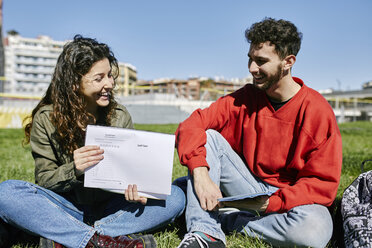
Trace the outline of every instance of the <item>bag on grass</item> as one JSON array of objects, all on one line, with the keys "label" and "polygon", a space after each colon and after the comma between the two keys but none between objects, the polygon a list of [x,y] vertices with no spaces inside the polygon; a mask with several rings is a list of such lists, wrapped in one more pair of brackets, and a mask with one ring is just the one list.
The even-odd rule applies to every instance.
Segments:
[{"label": "bag on grass", "polygon": [[[341,211],[344,233],[344,237],[345,247],[371,247],[372,243],[372,170],[360,174],[345,190],[341,202]],[[364,163],[371,160],[367,160],[362,163],[362,173],[364,170]]]}]

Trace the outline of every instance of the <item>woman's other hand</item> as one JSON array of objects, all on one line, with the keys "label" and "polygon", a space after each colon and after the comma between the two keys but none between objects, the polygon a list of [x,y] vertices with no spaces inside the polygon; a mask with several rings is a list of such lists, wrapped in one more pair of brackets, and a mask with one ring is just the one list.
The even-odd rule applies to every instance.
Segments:
[{"label": "woman's other hand", "polygon": [[133,184],[135,185],[128,185],[128,189],[125,190],[125,199],[130,202],[138,203],[142,203],[140,204],[145,205],[147,202],[147,198],[145,197],[139,196],[138,193],[137,189],[137,185]]},{"label": "woman's other hand", "polygon": [[83,174],[86,169],[92,166],[97,164],[99,162],[105,157],[103,155],[104,151],[102,148],[101,150],[99,146],[90,145],[89,145],[81,147],[75,150],[74,149],[73,155],[75,166],[76,173],[76,177],[78,177]]}]

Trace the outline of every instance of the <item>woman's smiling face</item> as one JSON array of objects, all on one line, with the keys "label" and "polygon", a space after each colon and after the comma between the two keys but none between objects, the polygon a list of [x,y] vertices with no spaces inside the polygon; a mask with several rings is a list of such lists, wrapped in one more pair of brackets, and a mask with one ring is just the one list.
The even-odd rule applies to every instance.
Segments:
[{"label": "woman's smiling face", "polygon": [[111,92],[114,86],[114,79],[111,72],[111,66],[108,59],[104,58],[102,60],[95,62],[87,73],[82,77],[80,91],[84,98],[86,105],[87,111],[96,116],[97,106],[104,107],[109,104]]}]

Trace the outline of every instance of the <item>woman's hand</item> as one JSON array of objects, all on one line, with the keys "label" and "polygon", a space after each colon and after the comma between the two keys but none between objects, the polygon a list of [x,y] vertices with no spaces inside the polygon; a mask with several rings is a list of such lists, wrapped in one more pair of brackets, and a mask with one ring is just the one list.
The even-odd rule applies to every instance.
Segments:
[{"label": "woman's hand", "polygon": [[99,146],[89,145],[74,150],[73,155],[75,165],[76,177],[78,177],[83,174],[86,169],[92,166],[97,164],[99,162],[105,157],[103,155],[104,151],[102,148],[101,150]]},{"label": "woman's hand", "polygon": [[130,202],[138,203],[142,203],[140,204],[145,205],[147,202],[147,198],[145,197],[139,196],[138,193],[137,189],[137,185],[133,184],[135,185],[128,185],[128,189],[125,190],[125,199]]}]

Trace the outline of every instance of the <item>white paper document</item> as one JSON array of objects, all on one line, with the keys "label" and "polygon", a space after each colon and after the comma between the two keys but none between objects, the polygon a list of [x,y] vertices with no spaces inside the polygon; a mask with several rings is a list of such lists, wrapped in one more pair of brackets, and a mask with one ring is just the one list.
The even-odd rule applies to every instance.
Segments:
[{"label": "white paper document", "polygon": [[120,128],[89,125],[87,126],[85,145],[97,145],[104,150],[104,159],[94,166],[85,171],[84,186],[86,187],[99,188],[122,194],[129,184],[136,184],[140,195],[157,199],[165,199],[171,192],[171,184],[175,142],[175,135],[136,130]]}]

